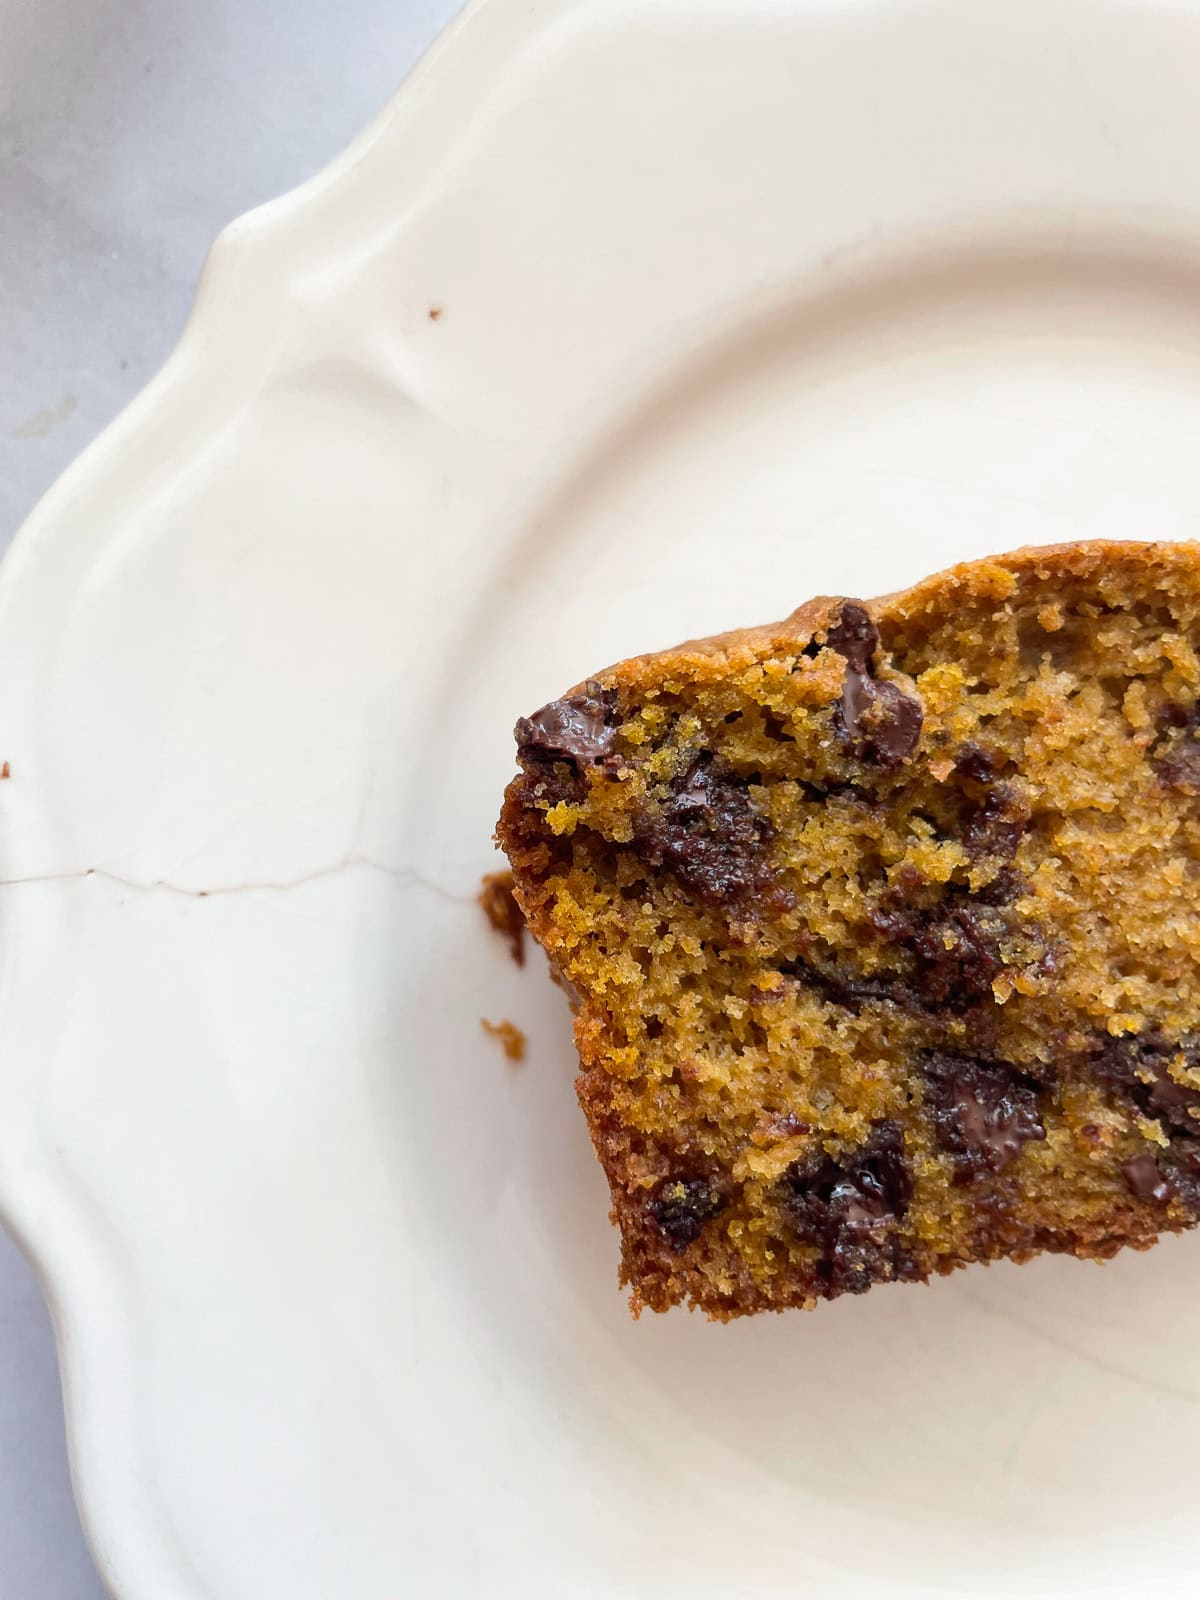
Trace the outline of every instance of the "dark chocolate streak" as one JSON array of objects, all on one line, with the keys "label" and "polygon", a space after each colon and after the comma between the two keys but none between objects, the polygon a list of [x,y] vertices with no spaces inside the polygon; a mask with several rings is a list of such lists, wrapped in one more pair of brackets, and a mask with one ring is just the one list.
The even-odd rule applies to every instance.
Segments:
[{"label": "dark chocolate streak", "polygon": [[868,912],[871,928],[912,959],[912,972],[881,970],[866,974],[848,970],[829,953],[819,954],[807,948],[779,965],[778,970],[812,987],[829,1001],[855,1011],[868,1002],[892,1003],[915,1015],[966,1011],[992,998],[992,981],[1004,969],[1003,941],[1014,933],[1011,915],[1000,903],[1014,895],[1020,881],[1005,876],[974,897],[952,896],[926,909],[901,904]]}]

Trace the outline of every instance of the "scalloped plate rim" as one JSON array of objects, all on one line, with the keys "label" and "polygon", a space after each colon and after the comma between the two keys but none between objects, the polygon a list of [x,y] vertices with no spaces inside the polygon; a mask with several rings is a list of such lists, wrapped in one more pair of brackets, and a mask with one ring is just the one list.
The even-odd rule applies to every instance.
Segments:
[{"label": "scalloped plate rim", "polygon": [[[0,1220],[28,1261],[49,1306],[60,1370],[70,1471],[81,1525],[100,1578],[119,1600],[218,1600],[203,1583],[163,1514],[151,1511],[149,1493],[127,1499],[120,1474],[104,1475],[105,1454],[124,1454],[137,1430],[136,1412],[113,1398],[121,1387],[112,1381],[112,1367],[128,1354],[129,1338],[122,1339],[120,1271],[98,1272],[97,1219],[69,1215],[70,1174],[51,1164],[35,1138],[23,1164],[4,1151],[4,1134],[0,1131]],[[18,528],[0,564],[0,623],[19,586],[28,560],[56,531],[56,521],[108,466],[136,443],[138,431],[149,419],[178,404],[248,353],[245,345],[210,338],[228,288],[256,265],[256,249],[285,233],[297,215],[313,211],[385,143],[404,113],[417,110],[427,92],[458,93],[453,77],[471,65],[473,51],[480,65],[501,72],[504,55],[519,51],[523,31],[546,27],[546,17],[569,9],[569,0],[541,0],[532,8],[518,0],[467,0],[372,119],[340,152],[307,179],[231,220],[214,239],[202,266],[193,300],[177,341],[156,372],[44,493]],[[18,890],[25,884],[8,841],[0,839],[1,887]],[[10,938],[18,931],[23,913],[11,900],[4,913]],[[0,979],[0,1029],[9,976]],[[85,1292],[79,1285],[89,1271],[99,1280]],[[88,1373],[107,1363],[103,1382]],[[107,1344],[105,1362],[95,1358],[100,1343]]]},{"label": "scalloped plate rim", "polygon": [[[132,1356],[128,1331],[131,1294],[123,1292],[119,1240],[105,1236],[104,1220],[85,1215],[73,1199],[71,1174],[41,1148],[36,1105],[22,1106],[18,1133],[7,1123],[0,1128],[0,1213],[34,1267],[50,1305],[62,1367],[70,1454],[81,1518],[103,1580],[129,1600],[218,1600],[191,1569],[180,1541],[145,1487],[130,1495],[121,1473],[104,1474],[105,1457],[131,1455],[138,1428],[137,1409],[123,1402]],[[406,112],[416,112],[434,90],[461,112],[460,92],[472,66],[500,74],[526,35],[545,31],[571,10],[571,0],[471,0],[364,131],[324,168],[299,186],[232,221],[218,236],[204,265],[193,306],[177,343],[156,375],[55,483],[24,522],[0,568],[0,629],[18,591],[28,561],[54,536],[65,512],[137,443],[140,432],[152,419],[187,425],[186,406],[207,387],[243,369],[258,341],[235,340],[234,318],[224,331],[219,318],[231,287],[252,280],[272,241],[285,238],[297,217],[313,213],[393,135]],[[25,927],[35,939],[50,909],[27,890],[9,887],[4,911],[6,932],[14,943]],[[20,856],[7,839],[0,839],[3,883],[21,882]],[[0,976],[0,1029],[14,976],[8,968]]]}]

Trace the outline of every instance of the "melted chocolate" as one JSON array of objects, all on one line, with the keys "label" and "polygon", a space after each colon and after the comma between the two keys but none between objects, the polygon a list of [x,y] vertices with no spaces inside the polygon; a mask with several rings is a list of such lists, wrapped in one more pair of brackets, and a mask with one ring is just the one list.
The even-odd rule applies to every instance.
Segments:
[{"label": "melted chocolate", "polygon": [[919,1278],[919,1268],[895,1236],[895,1225],[905,1215],[912,1193],[912,1181],[904,1153],[903,1133],[897,1122],[878,1122],[867,1144],[836,1159],[822,1155],[795,1163],[784,1176],[781,1187],[781,1210],[795,1232],[806,1241],[818,1245],[822,1251],[819,1271],[834,1292],[862,1293],[877,1281]]},{"label": "melted chocolate", "polygon": [[922,1063],[939,1141],[954,1154],[959,1177],[966,1180],[985,1172],[1000,1173],[1018,1157],[1026,1143],[1044,1140],[1046,1134],[1039,1113],[1035,1086],[1006,1064],[935,1051],[928,1054]]},{"label": "melted chocolate", "polygon": [[589,681],[585,693],[548,703],[530,716],[519,720],[515,729],[519,758],[524,764],[563,760],[581,768],[601,763],[612,753],[616,738],[615,721],[616,692]]},{"label": "melted chocolate", "polygon": [[767,818],[753,807],[747,783],[718,769],[709,755],[699,757],[675,783],[667,797],[656,805],[647,805],[635,822],[635,850],[642,861],[652,867],[667,866],[685,888],[710,905],[726,905],[767,890],[775,876],[766,848],[774,833]]},{"label": "melted chocolate", "polygon": [[1130,1191],[1138,1200],[1152,1200],[1159,1203],[1165,1203],[1171,1196],[1171,1187],[1162,1174],[1154,1156],[1146,1151],[1123,1163],[1121,1170]]}]

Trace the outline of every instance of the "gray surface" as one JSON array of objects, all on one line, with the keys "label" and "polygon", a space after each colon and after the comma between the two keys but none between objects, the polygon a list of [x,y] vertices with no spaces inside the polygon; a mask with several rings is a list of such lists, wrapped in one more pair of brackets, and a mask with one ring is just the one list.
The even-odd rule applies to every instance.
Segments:
[{"label": "gray surface", "polygon": [[[46,487],[161,364],[179,335],[208,245],[227,220],[303,180],[327,161],[368,121],[458,6],[456,0],[0,0],[0,544],[5,545]],[[0,1234],[0,1600],[97,1600],[104,1593],[83,1544],[69,1488],[56,1364],[49,1321],[38,1287],[15,1248]]]}]

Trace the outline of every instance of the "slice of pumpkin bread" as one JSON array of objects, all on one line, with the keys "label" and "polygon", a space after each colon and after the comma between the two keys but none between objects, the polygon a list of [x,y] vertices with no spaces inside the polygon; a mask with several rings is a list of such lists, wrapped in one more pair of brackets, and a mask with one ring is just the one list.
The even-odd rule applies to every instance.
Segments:
[{"label": "slice of pumpkin bread", "polygon": [[520,773],[508,788],[498,832],[528,925],[576,1002],[580,1100],[611,1189],[634,1311],[688,1301],[718,1318],[812,1303],[889,1280],[918,1281],[967,1263],[1051,1251],[1101,1258],[1195,1223],[1200,1201],[1200,545],[1077,543],[963,565],[881,601],[817,598],[782,621],[617,664],[516,724]]}]

